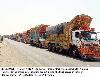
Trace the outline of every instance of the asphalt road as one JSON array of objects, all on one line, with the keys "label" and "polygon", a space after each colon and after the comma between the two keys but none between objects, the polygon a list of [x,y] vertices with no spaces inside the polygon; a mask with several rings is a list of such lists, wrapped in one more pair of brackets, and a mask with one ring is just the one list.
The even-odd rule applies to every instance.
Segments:
[{"label": "asphalt road", "polygon": [[21,58],[21,56],[22,56],[26,57],[30,62],[31,60],[32,66],[33,68],[33,66],[38,67],[82,67],[86,66],[91,67],[99,67],[100,66],[100,62],[92,62],[84,61],[77,59],[71,58],[71,57],[58,54],[47,51],[47,49],[42,49],[30,46],[29,44],[25,44],[20,42],[12,41],[14,40],[5,39],[7,43],[8,44],[12,46],[16,49],[16,52],[18,52]]}]

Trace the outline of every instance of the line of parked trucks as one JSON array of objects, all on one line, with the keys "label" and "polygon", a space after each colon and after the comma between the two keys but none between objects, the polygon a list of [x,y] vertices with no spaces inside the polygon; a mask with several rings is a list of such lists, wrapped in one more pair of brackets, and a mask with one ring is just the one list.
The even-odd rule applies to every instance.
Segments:
[{"label": "line of parked trucks", "polygon": [[82,14],[83,15],[78,15],[73,18],[70,22],[66,22],[58,24],[54,26],[46,25],[42,24],[30,29],[31,30],[28,30],[22,33],[18,33],[10,35],[5,35],[5,37],[16,41],[21,42],[32,45],[33,46],[35,46],[41,48],[48,48],[49,51],[61,53],[75,57],[79,57],[85,59],[96,60],[100,60],[100,49],[99,42],[97,38],[97,33],[96,33],[94,28],[90,28],[90,24],[92,20],[92,18],[90,16]]}]

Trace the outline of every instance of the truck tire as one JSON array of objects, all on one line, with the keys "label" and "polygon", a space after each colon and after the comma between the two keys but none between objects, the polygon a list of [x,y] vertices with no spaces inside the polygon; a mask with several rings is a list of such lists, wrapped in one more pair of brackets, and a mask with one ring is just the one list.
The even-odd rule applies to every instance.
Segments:
[{"label": "truck tire", "polygon": [[57,52],[62,53],[63,52],[63,48],[59,48],[59,51]]},{"label": "truck tire", "polygon": [[54,45],[52,48],[52,52],[56,52],[56,47]]},{"label": "truck tire", "polygon": [[69,48],[67,54],[70,56],[72,56],[72,50],[73,49]]},{"label": "truck tire", "polygon": [[40,42],[39,44],[39,48],[42,48],[42,44]]},{"label": "truck tire", "polygon": [[80,53],[79,58],[82,60],[87,60],[87,59],[86,55],[84,55]]},{"label": "truck tire", "polygon": [[68,50],[68,55],[74,57],[78,57],[79,55],[78,56],[79,53],[77,47],[75,45],[71,45],[69,49]]},{"label": "truck tire", "polygon": [[48,51],[51,51],[52,49],[52,47],[49,43],[48,47]]},{"label": "truck tire", "polygon": [[59,48],[57,47],[55,51],[58,53],[59,52]]},{"label": "truck tire", "polygon": [[77,50],[75,48],[72,52],[72,56],[74,57],[78,57]]}]

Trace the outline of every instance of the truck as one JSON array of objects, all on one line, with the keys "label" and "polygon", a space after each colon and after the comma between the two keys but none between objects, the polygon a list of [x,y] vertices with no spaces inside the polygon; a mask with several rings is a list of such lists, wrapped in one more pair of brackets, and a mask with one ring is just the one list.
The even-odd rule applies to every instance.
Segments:
[{"label": "truck", "polygon": [[42,48],[45,48],[45,44],[46,34],[46,28],[50,25],[46,25],[43,24],[39,25],[34,28],[32,33],[31,34],[31,38],[30,43],[33,47],[34,46]]},{"label": "truck", "polygon": [[28,31],[24,31],[21,35],[20,39],[22,40],[20,41],[26,44],[30,44],[30,30],[26,30]]},{"label": "truck", "polygon": [[83,59],[90,60],[100,60],[100,48],[99,43],[97,38],[97,34],[94,30],[94,28],[90,28],[90,24],[92,20],[92,18],[90,16],[83,14],[79,15],[78,15],[74,17],[71,21],[66,23],[66,22],[58,24],[59,25],[48,27],[46,29],[46,38],[45,42],[46,46],[47,47],[49,51],[61,53],[66,53],[66,54],[71,56],[74,57],[79,57]]}]

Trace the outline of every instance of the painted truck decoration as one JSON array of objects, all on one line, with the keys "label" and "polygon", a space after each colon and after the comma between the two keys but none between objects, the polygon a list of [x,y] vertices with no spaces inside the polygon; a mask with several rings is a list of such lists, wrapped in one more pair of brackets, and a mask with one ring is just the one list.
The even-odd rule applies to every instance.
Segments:
[{"label": "painted truck decoration", "polygon": [[82,14],[83,15],[78,15],[73,18],[70,22],[67,22],[61,23],[55,26],[46,25],[42,24],[37,26],[34,28],[32,28],[23,33],[18,33],[14,35],[8,35],[4,36],[7,37],[11,39],[13,39],[17,41],[19,41],[30,44],[33,46],[39,47],[42,48],[48,48],[49,51],[61,53],[66,53],[64,54],[69,55],[75,57],[79,57],[85,59],[96,60],[100,60],[100,46],[99,42],[97,38],[97,33],[96,33],[94,28],[90,28],[90,24],[92,20],[92,18],[90,16]]}]

